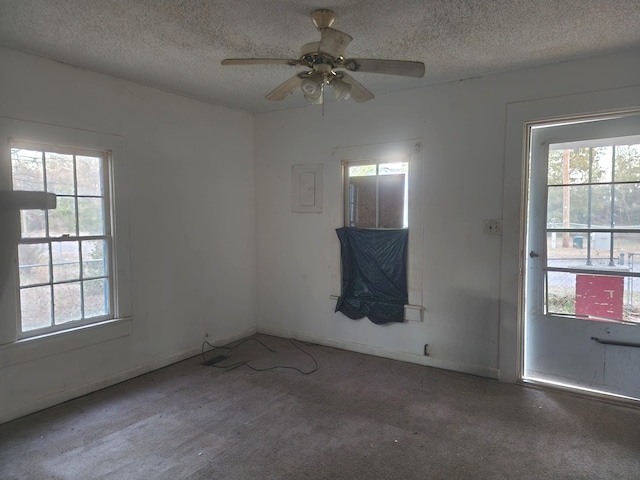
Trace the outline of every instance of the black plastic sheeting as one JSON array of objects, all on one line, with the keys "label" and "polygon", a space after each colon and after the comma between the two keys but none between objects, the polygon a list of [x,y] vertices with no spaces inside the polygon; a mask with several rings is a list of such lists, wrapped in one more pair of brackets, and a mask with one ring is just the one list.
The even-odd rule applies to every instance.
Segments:
[{"label": "black plastic sheeting", "polygon": [[404,321],[404,306],[408,301],[407,282],[408,229],[388,230],[375,230],[343,227],[336,230],[341,246],[342,274],[342,294],[338,299],[335,311],[340,312],[352,319],[367,317],[375,324]]}]

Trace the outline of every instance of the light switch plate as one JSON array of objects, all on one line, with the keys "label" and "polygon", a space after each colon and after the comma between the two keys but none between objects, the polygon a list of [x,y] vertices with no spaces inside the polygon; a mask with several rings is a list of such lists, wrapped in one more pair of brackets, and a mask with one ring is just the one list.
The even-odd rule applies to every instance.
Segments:
[{"label": "light switch plate", "polygon": [[490,220],[484,220],[484,233],[488,235],[502,235],[503,230],[502,229],[502,219],[494,219]]}]

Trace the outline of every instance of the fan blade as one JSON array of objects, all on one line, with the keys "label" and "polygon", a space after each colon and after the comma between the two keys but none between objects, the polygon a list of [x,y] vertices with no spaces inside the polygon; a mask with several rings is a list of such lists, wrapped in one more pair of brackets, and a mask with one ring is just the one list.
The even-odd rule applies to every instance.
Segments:
[{"label": "fan blade", "polygon": [[350,84],[351,88],[349,93],[351,98],[355,101],[359,103],[367,101],[373,99],[374,97],[373,93],[368,90],[361,84],[352,77],[346,73],[342,73],[342,78],[344,82]]},{"label": "fan blade", "polygon": [[295,59],[281,59],[259,58],[247,58],[243,59],[226,59],[222,60],[221,65],[261,65],[267,64],[287,65],[294,66],[300,64],[299,60]]},{"label": "fan blade", "polygon": [[352,40],[351,36],[345,33],[329,27],[322,28],[321,39],[318,47],[318,51],[327,54],[335,59],[343,55],[348,45]]},{"label": "fan blade", "polygon": [[423,77],[425,72],[425,67],[424,63],[420,62],[396,60],[368,59],[347,59],[344,63],[344,68],[351,71],[407,76],[419,78]]},{"label": "fan blade", "polygon": [[277,87],[265,97],[268,100],[277,101],[282,100],[289,95],[301,84],[302,80],[297,74],[287,80]]}]

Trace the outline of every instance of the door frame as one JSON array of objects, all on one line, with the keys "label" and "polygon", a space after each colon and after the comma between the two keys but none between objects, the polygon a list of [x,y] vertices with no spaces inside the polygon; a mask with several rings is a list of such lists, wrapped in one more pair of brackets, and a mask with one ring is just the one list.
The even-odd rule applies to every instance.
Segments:
[{"label": "door frame", "polygon": [[530,139],[530,127],[539,123],[559,122],[635,112],[640,111],[640,85],[635,86],[507,104],[505,132],[505,159],[503,193],[503,238],[501,256],[500,328],[499,353],[499,380],[515,383],[523,383],[524,343],[524,270],[525,266],[527,191],[529,181],[527,152]]}]

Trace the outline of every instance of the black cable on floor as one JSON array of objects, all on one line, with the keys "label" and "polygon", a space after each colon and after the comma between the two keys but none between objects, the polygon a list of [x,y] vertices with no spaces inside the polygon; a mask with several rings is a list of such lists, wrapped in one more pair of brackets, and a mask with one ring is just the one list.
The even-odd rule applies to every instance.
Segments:
[{"label": "black cable on floor", "polygon": [[[309,375],[318,370],[318,362],[310,353],[304,350],[293,341],[304,343],[290,337],[289,341],[293,346],[312,359],[314,363],[314,368],[307,372],[303,371],[297,367],[284,365],[278,365],[261,369],[252,366],[247,362],[239,362],[229,365],[210,365],[216,368],[224,369],[228,371],[232,370],[241,366],[246,366],[255,371],[260,372],[277,369],[289,369],[297,371],[304,375]],[[275,351],[256,338],[250,337],[239,342],[233,346],[215,346],[205,340],[202,345],[201,354],[204,363],[206,363],[204,352],[205,345],[212,347],[211,351],[218,349],[223,349],[232,350],[246,342],[252,340],[257,342],[273,353],[275,353]],[[313,344],[305,344],[306,345],[310,346]]]},{"label": "black cable on floor", "polygon": [[236,345],[232,346],[216,346],[205,340],[202,345],[201,352],[202,358],[203,356],[203,361],[206,361],[204,354],[204,349],[205,345],[210,346],[212,350],[217,349],[223,349],[232,350],[249,341],[253,341],[257,342],[263,346],[268,350],[273,353],[276,351],[272,349],[259,340],[253,337],[249,337],[239,341]]}]

